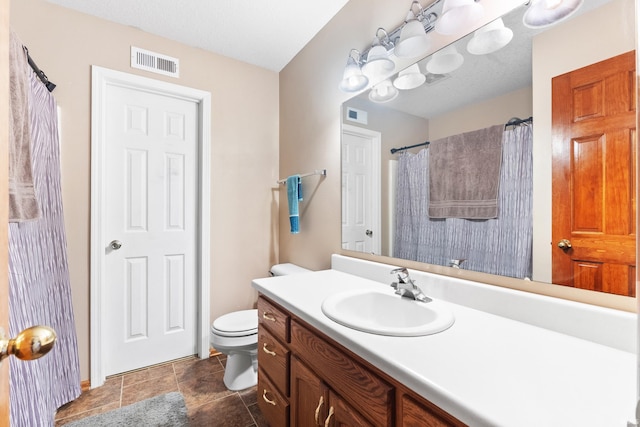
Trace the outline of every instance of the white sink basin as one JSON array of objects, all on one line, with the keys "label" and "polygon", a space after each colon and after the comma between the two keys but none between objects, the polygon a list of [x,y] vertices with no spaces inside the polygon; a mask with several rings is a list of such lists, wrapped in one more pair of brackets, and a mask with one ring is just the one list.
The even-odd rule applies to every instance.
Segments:
[{"label": "white sink basin", "polygon": [[361,331],[375,334],[391,336],[420,336],[438,333],[444,331],[454,323],[454,318],[453,314],[446,304],[438,301],[424,303],[396,295],[391,288],[388,292],[372,290],[357,290],[347,291],[335,294],[325,299],[321,307],[324,314],[332,320],[345,326]]}]

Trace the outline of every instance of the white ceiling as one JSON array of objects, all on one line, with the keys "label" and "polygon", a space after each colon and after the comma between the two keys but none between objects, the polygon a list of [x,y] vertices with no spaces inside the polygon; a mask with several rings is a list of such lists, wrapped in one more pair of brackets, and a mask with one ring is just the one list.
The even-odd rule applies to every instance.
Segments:
[{"label": "white ceiling", "polygon": [[282,70],[295,56],[349,0],[264,0],[256,3],[252,1],[223,0],[49,0],[49,2],[118,23],[130,26],[186,44],[278,72]]}]

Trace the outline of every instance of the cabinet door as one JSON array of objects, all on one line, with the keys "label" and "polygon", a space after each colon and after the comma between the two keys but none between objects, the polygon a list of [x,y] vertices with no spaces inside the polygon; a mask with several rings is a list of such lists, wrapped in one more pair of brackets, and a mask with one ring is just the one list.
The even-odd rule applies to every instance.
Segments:
[{"label": "cabinet door", "polygon": [[355,410],[346,402],[332,391],[329,391],[329,413],[325,421],[324,426],[329,427],[371,427],[374,426],[370,423]]},{"label": "cabinet door", "polygon": [[291,359],[291,426],[302,427],[312,427],[324,425],[327,413],[327,404],[328,394],[326,388],[320,379],[316,375],[294,356]]}]

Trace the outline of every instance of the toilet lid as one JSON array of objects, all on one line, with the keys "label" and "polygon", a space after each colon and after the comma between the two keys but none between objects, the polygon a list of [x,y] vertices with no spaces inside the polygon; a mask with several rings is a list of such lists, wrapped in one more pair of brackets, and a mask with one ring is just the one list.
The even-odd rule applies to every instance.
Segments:
[{"label": "toilet lid", "polygon": [[244,336],[257,333],[258,321],[257,309],[252,309],[250,310],[245,310],[229,313],[214,320],[212,328],[217,334],[225,336]]}]

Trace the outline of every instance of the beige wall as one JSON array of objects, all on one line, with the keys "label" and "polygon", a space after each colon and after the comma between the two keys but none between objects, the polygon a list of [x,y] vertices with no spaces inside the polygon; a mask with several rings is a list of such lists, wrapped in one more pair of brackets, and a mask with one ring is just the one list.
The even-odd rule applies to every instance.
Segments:
[{"label": "beige wall", "polygon": [[[293,262],[311,269],[321,269],[330,267],[330,254],[340,252],[341,197],[340,190],[340,105],[352,96],[341,92],[338,87],[350,48],[362,50],[370,43],[378,27],[394,28],[407,13],[409,3],[378,0],[351,0],[295,58],[280,72],[280,153],[281,175],[285,176],[294,173],[301,173],[320,168],[327,168],[327,178],[321,181],[312,178],[302,181],[306,193],[315,192],[314,197],[306,200],[301,204],[300,234],[291,235],[287,226],[288,219],[285,208],[280,213],[280,241],[281,261]],[[282,204],[286,207],[286,198],[281,198]]]},{"label": "beige wall", "polygon": [[513,117],[526,118],[532,116],[532,89],[528,88],[520,89],[486,101],[464,107],[456,111],[432,118],[429,122],[430,127],[429,140],[435,140],[457,134],[483,128],[502,123]]},{"label": "beige wall", "polygon": [[[212,147],[211,164],[211,303],[211,318],[230,311],[253,307],[256,296],[251,287],[251,279],[266,276],[270,265],[278,261],[278,193],[275,182],[278,178],[278,125],[279,85],[277,73],[148,34],[134,28],[115,24],[57,6],[42,0],[19,0],[12,3],[11,24],[37,63],[57,86],[53,93],[61,110],[62,181],[72,292],[78,336],[82,379],[89,379],[89,338],[90,149],[90,66],[96,65],[208,91],[212,93],[211,134]],[[129,68],[130,45],[180,58],[180,78],[176,79]]]}]

